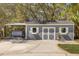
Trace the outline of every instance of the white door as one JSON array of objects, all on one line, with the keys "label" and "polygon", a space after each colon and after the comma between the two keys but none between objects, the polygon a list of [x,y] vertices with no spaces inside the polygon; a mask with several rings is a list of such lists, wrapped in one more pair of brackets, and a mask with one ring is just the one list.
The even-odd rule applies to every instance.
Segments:
[{"label": "white door", "polygon": [[55,40],[55,27],[43,27],[42,30],[42,39],[45,40]]}]

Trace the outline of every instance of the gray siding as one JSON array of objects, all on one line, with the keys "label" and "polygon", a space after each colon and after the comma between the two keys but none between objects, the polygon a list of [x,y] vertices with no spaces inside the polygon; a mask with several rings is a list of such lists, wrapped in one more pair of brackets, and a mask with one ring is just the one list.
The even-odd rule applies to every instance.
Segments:
[{"label": "gray siding", "polygon": [[[73,34],[74,36],[73,31],[74,33],[73,25],[28,25],[27,28],[27,39],[36,40],[41,40],[42,38],[42,27],[55,27],[56,29],[56,33],[59,33],[59,27],[68,27],[69,28],[68,33],[69,34],[64,35],[60,35],[61,37],[61,39],[69,40],[73,40],[74,38]],[[30,33],[30,28],[33,27],[38,27],[39,29],[39,33],[35,34]],[[57,40],[57,36],[56,34],[56,38]]]}]

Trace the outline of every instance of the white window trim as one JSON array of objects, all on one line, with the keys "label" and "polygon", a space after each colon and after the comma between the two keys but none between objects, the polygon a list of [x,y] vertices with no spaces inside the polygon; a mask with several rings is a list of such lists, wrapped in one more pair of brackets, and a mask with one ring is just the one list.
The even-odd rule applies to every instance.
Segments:
[{"label": "white window trim", "polygon": [[[68,27],[60,27],[59,29],[59,33],[63,35],[68,34]],[[61,30],[62,28],[66,28],[66,32],[64,33],[63,34]]]},{"label": "white window trim", "polygon": [[[54,41],[56,38],[56,28],[55,27],[42,27],[42,40],[46,40],[44,38],[44,34],[48,35],[48,40],[49,38],[49,34],[50,34],[52,33],[49,33],[49,29],[51,28],[54,29],[54,34],[53,32],[54,36]],[[48,32],[48,33],[44,33],[44,29],[48,29]]]},{"label": "white window trim", "polygon": [[[39,33],[39,28],[37,27],[31,27],[30,29],[32,34],[35,34]],[[36,32],[35,33],[33,32],[33,28],[36,28]]]}]

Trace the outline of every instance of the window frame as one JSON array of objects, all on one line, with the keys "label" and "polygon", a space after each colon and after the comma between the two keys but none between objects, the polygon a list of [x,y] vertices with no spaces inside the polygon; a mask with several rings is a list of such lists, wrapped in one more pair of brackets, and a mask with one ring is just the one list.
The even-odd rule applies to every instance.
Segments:
[{"label": "window frame", "polygon": [[[68,29],[69,31],[68,27],[60,27],[59,30],[60,35],[61,34],[65,34],[64,35],[68,34]],[[65,28],[66,30],[66,32],[64,33],[62,32],[62,28]]]},{"label": "window frame", "polygon": [[[40,33],[39,32],[39,28],[37,27],[31,27],[30,30],[31,28],[31,33],[34,34]],[[36,32],[33,32],[33,28],[36,28]]]}]

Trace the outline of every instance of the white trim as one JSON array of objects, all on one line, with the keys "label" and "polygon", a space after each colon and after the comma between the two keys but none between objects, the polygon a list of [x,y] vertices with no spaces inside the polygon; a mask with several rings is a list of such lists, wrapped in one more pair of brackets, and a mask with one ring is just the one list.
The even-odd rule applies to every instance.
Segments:
[{"label": "white trim", "polygon": [[[54,39],[52,40],[55,40],[56,36],[56,28],[54,27],[49,27],[49,29],[53,28],[54,29],[54,33],[53,36],[54,34]],[[48,36],[51,34],[53,33],[48,33],[50,34]]]},{"label": "white trim", "polygon": [[[42,40],[44,40],[44,36],[45,32],[44,34],[44,29],[48,27],[42,27]],[[47,33],[47,35],[48,35],[48,34]]]},{"label": "white trim", "polygon": [[48,41],[49,39],[49,34],[50,36],[49,31],[49,27],[48,30]]},{"label": "white trim", "polygon": [[[54,27],[42,27],[42,40],[44,40],[44,34],[48,35],[48,39],[49,39],[49,35],[52,34],[54,35],[54,40],[53,38],[54,41],[56,37],[56,28]],[[49,29],[50,29],[53,28],[54,30],[54,34],[53,33],[49,33]],[[47,28],[48,29],[48,33],[44,33],[44,29]]]},{"label": "white trim", "polygon": [[54,26],[54,40],[56,40],[56,28]]},{"label": "white trim", "polygon": [[26,23],[9,23],[4,25],[7,25],[5,26],[10,25],[26,25]]},{"label": "white trim", "polygon": [[27,24],[25,27],[25,39],[27,39]]},{"label": "white trim", "polygon": [[[39,33],[39,28],[37,27],[31,27],[30,30],[31,34],[36,34]],[[35,33],[33,32],[33,28],[36,28],[36,32]]]},{"label": "white trim", "polygon": [[75,29],[73,24],[73,26],[73,41],[74,39],[74,31]]},{"label": "white trim", "polygon": [[25,24],[28,25],[40,25],[38,26],[45,25],[75,25],[73,24]]},{"label": "white trim", "polygon": [[[69,27],[59,27],[59,32],[62,36],[63,35],[67,34],[69,29],[67,28]],[[64,28],[66,29],[66,32],[64,33],[62,33],[61,29]]]},{"label": "white trim", "polygon": [[42,26],[42,41],[44,38],[43,39],[43,34],[44,30]]},{"label": "white trim", "polygon": [[65,23],[61,24],[55,24],[57,23],[53,24],[52,23],[50,24],[33,24],[21,23],[11,23],[9,24],[5,24],[5,26],[12,25],[74,25],[74,23],[70,24],[63,24]]}]

